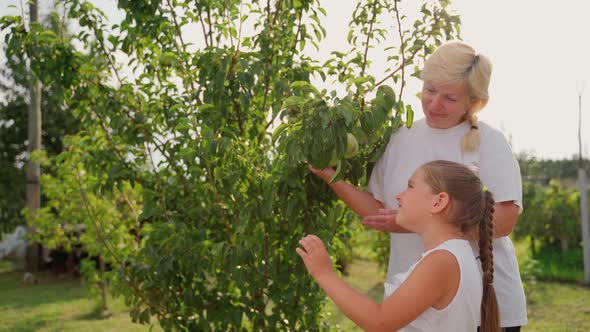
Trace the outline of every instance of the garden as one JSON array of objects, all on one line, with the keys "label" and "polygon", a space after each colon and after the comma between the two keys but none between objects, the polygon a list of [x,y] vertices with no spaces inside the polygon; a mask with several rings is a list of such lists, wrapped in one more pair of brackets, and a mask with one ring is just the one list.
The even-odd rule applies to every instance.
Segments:
[{"label": "garden", "polygon": [[[361,219],[343,204],[325,183],[309,172],[308,163],[320,168],[331,166],[337,171],[332,181],[344,180],[365,188],[372,170],[393,132],[414,123],[414,109],[406,102],[408,81],[419,76],[425,58],[445,41],[459,38],[461,22],[450,1],[421,1],[415,10],[401,5],[408,1],[360,0],[345,27],[349,30],[346,52],[334,51],[326,62],[315,59],[307,50],[320,48],[327,35],[322,22],[327,13],[318,0],[244,1],[118,0],[120,19],[114,23],[94,1],[57,0],[50,14],[33,21],[23,5],[15,9],[20,15],[2,15],[0,25],[5,38],[6,65],[1,69],[0,132],[0,231],[9,235],[19,225],[28,227],[27,261],[0,260],[0,331],[276,331],[355,330],[355,326],[329,300],[306,271],[294,249],[305,234],[318,234],[325,242],[339,271],[353,286],[378,301],[382,298],[389,239],[386,234],[362,228]],[[523,177],[524,210],[512,235],[526,292],[530,322],[523,331],[590,331],[590,287],[584,286],[579,201],[571,173],[548,172],[550,162],[523,155],[518,157]],[[38,83],[40,145],[32,149],[30,89]],[[380,52],[390,68],[384,73],[371,72],[370,67]],[[38,206],[30,205],[31,187],[39,189]],[[569,169],[574,160],[564,160],[555,169]]]}]

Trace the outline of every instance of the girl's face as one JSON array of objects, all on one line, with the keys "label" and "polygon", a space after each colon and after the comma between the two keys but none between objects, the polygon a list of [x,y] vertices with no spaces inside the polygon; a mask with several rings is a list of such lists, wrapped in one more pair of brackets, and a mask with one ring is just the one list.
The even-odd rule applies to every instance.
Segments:
[{"label": "girl's face", "polygon": [[419,226],[419,222],[424,220],[431,215],[431,208],[436,200],[437,195],[432,193],[432,189],[424,180],[424,173],[421,167],[415,171],[409,180],[406,190],[396,196],[399,203],[399,207],[396,220],[399,225],[411,231],[418,231]]},{"label": "girl's face", "polygon": [[471,105],[466,85],[463,81],[435,84],[428,82],[424,82],[422,90],[422,96],[421,98],[423,111],[428,125],[433,128],[443,129],[450,128],[462,122],[466,113]]}]

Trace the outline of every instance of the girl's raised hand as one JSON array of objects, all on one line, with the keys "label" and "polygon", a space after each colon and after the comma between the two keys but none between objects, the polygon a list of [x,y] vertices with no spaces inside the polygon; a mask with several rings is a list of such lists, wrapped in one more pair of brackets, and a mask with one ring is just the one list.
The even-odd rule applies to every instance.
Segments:
[{"label": "girl's raised hand", "polygon": [[320,238],[314,235],[308,235],[298,242],[302,248],[296,248],[296,251],[302,259],[308,271],[316,280],[325,274],[333,272],[330,257],[323,243]]}]

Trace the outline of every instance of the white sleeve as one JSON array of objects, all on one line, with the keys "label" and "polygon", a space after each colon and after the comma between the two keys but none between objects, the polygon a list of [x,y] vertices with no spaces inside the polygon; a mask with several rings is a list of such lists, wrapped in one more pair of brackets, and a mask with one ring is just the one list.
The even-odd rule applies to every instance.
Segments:
[{"label": "white sleeve", "polygon": [[394,133],[390,138],[386,148],[375,164],[372,170],[369,181],[367,191],[373,194],[374,198],[379,201],[383,203],[385,202],[385,190],[384,186],[385,182],[385,173],[387,169],[387,162],[389,154],[393,144]]},{"label": "white sleeve", "polygon": [[519,207],[522,213],[522,183],[519,165],[505,137],[499,130],[491,129],[485,136],[481,137],[480,154],[480,177],[483,183],[493,193],[496,202],[514,201]]}]

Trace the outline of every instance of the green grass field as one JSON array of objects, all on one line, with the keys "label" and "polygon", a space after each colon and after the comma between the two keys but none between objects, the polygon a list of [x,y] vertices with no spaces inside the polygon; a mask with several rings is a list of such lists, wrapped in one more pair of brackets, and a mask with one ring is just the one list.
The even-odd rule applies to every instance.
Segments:
[{"label": "green grass field", "polygon": [[[88,297],[86,288],[79,279],[54,277],[48,274],[41,275],[39,284],[27,286],[22,284],[23,272],[14,271],[14,267],[5,262],[0,262],[0,331],[149,331],[150,327],[132,323],[122,299],[111,300],[112,316],[107,319],[101,319],[97,301]],[[590,331],[590,288],[576,284],[540,281],[527,282],[529,324],[522,330],[526,332],[541,331]],[[355,258],[349,266],[349,275],[344,278],[357,289],[378,301],[382,299],[384,274],[373,260],[366,259],[370,255],[361,242],[362,251],[355,251]],[[361,331],[340,312],[330,301],[324,308],[336,330],[345,331]],[[518,244],[517,249],[519,256],[525,252],[522,245]],[[152,331],[162,331],[156,325]]]},{"label": "green grass field", "polygon": [[[12,271],[12,267],[5,262],[0,265],[0,331],[131,331],[149,331],[149,327],[132,323],[122,299],[111,300],[112,316],[107,319],[100,318],[100,310],[97,300],[88,298],[87,289],[80,280],[69,277],[57,277],[47,274],[39,275],[39,285],[22,285],[23,271]],[[153,331],[162,331],[158,327]]]}]

